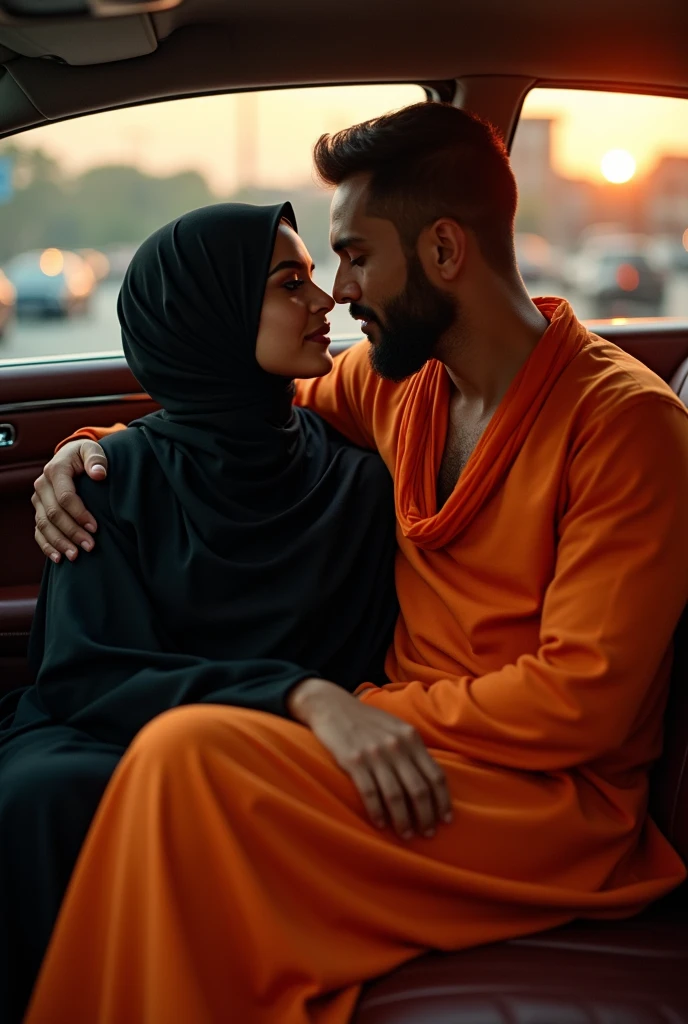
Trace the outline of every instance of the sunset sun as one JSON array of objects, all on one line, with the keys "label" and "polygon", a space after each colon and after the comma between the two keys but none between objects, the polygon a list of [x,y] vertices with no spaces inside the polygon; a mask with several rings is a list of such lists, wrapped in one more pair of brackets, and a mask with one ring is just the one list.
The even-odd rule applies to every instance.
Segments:
[{"label": "sunset sun", "polygon": [[606,152],[601,161],[601,171],[606,180],[612,183],[619,184],[629,181],[634,175],[636,168],[636,162],[634,158],[628,151],[621,149],[614,149]]}]

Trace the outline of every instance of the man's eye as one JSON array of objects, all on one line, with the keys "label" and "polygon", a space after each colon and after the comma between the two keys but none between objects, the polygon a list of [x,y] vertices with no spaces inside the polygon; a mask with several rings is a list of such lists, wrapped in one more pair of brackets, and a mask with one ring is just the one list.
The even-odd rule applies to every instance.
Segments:
[{"label": "man's eye", "polygon": [[304,285],[305,281],[298,279],[285,282],[284,286],[287,290],[291,291],[295,291]]},{"label": "man's eye", "polygon": [[364,256],[360,256],[354,259],[351,259],[350,264],[352,266],[362,266],[364,262]]}]

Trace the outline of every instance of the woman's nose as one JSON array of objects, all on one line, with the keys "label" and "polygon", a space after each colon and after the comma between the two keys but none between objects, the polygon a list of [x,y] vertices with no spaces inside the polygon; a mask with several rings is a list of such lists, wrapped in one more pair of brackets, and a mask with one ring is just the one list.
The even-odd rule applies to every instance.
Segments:
[{"label": "woman's nose", "polygon": [[317,312],[324,309],[328,313],[334,308],[335,304],[333,297],[323,290],[318,288],[313,302],[311,305],[311,312]]}]

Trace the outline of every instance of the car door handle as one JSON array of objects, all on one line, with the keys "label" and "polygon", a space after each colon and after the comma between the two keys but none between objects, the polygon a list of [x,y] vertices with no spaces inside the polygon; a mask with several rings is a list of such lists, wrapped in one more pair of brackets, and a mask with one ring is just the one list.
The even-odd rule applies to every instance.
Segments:
[{"label": "car door handle", "polygon": [[12,446],[16,439],[16,431],[14,425],[7,423],[0,423],[0,448]]}]

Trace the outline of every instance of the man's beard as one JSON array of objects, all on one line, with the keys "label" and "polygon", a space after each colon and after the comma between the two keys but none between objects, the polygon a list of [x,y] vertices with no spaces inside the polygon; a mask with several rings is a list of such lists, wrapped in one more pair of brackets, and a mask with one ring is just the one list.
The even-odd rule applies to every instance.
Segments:
[{"label": "man's beard", "polygon": [[455,298],[435,287],[427,278],[418,257],[415,253],[408,260],[407,282],[403,291],[383,307],[383,321],[369,309],[356,303],[350,303],[350,314],[355,317],[361,317],[378,326],[378,338],[370,347],[369,357],[372,368],[380,377],[399,382],[419,371],[435,353],[440,337],[456,322],[459,312],[458,304]]}]

